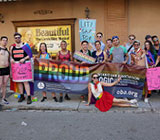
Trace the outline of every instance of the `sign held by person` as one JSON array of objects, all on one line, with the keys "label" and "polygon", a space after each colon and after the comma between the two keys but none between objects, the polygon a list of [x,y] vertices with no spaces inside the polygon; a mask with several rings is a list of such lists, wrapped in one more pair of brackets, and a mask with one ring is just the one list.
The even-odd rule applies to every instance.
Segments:
[{"label": "sign held by person", "polygon": [[79,26],[80,40],[81,42],[85,40],[89,42],[90,43],[94,43],[95,42],[95,38],[96,26],[96,20],[94,19],[79,19]]},{"label": "sign held by person", "polygon": [[82,52],[76,51],[73,56],[75,59],[85,62],[89,64],[94,64],[95,63],[95,59],[93,57],[83,54]]},{"label": "sign held by person", "polygon": [[22,63],[16,62],[11,64],[12,77],[14,82],[20,82],[29,81],[33,81],[32,70],[31,62],[30,61],[26,61],[28,62]]},{"label": "sign held by person", "polygon": [[157,68],[151,68],[147,69],[147,73],[146,74],[147,80],[148,90],[159,90],[160,88],[160,67],[155,67]]}]

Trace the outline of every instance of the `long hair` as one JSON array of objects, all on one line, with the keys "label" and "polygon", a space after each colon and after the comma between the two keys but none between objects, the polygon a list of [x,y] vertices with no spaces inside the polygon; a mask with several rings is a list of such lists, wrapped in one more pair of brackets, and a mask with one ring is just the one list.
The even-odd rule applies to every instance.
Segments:
[{"label": "long hair", "polygon": [[45,45],[45,49],[46,53],[48,53],[47,48],[46,42],[45,44],[44,42],[40,44],[39,48],[39,52],[37,57],[40,58],[41,53],[42,55],[41,46],[44,45]]},{"label": "long hair", "polygon": [[153,54],[154,54],[154,48],[151,42],[152,41],[147,40],[146,42],[145,40],[144,47],[144,49],[147,50],[146,45],[145,44],[148,43],[149,43],[150,49],[149,47],[149,51]]}]

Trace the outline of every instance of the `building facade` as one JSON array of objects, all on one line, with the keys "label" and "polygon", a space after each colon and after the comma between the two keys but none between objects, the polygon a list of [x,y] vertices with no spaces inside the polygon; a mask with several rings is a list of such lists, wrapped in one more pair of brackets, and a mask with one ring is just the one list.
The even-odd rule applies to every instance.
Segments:
[{"label": "building facade", "polygon": [[38,0],[34,0],[31,1],[25,0],[20,1],[0,2],[0,36],[5,35],[9,37],[9,45],[14,41],[13,35],[16,30],[15,25],[15,21],[24,21],[23,26],[25,26],[25,20],[27,25],[27,21],[37,22],[40,21],[57,20],[75,19],[74,22],[74,30],[73,34],[74,38],[72,45],[76,50],[80,50],[79,28],[78,21],[79,20],[87,17],[85,11],[88,6],[89,12],[89,19],[96,19],[97,23],[96,24],[96,31],[104,33],[103,42],[107,39],[112,37],[113,35],[117,35],[120,37],[121,43],[126,42],[129,34],[135,34],[138,40],[144,43],[144,38],[146,34],[157,35],[159,36],[160,25],[159,24],[160,20],[159,16],[160,12],[159,4],[160,6],[160,1],[156,0],[96,0]]}]

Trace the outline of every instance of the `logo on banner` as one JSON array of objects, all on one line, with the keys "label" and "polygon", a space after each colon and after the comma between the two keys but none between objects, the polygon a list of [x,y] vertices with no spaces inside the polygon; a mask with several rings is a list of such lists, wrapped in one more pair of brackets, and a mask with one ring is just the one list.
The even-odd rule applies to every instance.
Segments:
[{"label": "logo on banner", "polygon": [[40,89],[44,89],[45,88],[45,84],[43,82],[39,82],[37,85],[38,88]]}]

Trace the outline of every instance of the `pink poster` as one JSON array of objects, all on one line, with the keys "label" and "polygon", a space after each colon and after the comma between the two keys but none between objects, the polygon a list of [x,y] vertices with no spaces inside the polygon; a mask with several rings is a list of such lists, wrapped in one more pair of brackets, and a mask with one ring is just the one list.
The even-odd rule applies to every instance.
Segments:
[{"label": "pink poster", "polygon": [[12,76],[14,82],[18,82],[31,81],[33,80],[32,71],[32,67],[31,62],[27,61],[29,62],[21,63],[17,63],[17,62],[13,64],[11,64]]},{"label": "pink poster", "polygon": [[146,75],[147,79],[148,90],[156,90],[160,89],[160,67],[155,67],[157,68],[151,68],[147,69],[147,71]]}]

